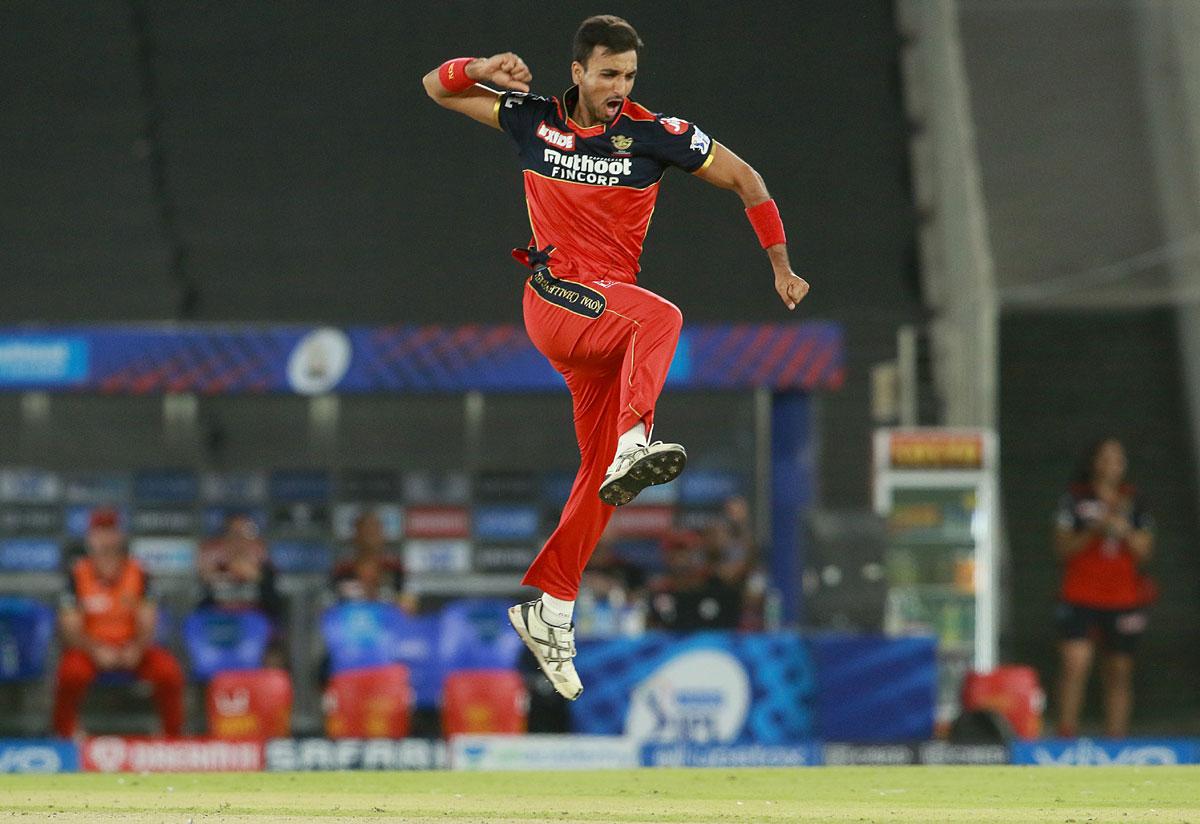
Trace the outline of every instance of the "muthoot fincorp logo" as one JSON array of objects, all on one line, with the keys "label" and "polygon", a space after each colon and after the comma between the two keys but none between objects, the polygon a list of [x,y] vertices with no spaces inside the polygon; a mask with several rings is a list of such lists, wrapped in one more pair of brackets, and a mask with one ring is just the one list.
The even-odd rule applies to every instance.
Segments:
[{"label": "muthoot fincorp logo", "polygon": [[565,155],[553,149],[544,149],[544,161],[552,164],[551,177],[570,181],[603,185],[617,185],[623,177],[627,177],[632,174],[632,160],[628,158],[607,158],[581,154]]}]

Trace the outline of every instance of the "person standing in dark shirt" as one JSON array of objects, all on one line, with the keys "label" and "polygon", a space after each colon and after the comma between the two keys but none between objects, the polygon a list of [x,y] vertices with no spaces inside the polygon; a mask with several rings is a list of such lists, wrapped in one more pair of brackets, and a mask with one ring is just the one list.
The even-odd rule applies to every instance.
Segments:
[{"label": "person standing in dark shirt", "polygon": [[1102,440],[1087,452],[1078,478],[1061,501],[1056,515],[1054,545],[1063,570],[1058,617],[1061,663],[1059,686],[1059,735],[1077,735],[1086,684],[1098,645],[1102,653],[1101,666],[1105,715],[1105,734],[1116,737],[1127,735],[1133,704],[1132,675],[1136,645],[1147,624],[1148,581],[1140,570],[1153,553],[1153,523],[1138,498],[1135,488],[1126,480],[1127,460],[1123,444],[1113,437]]}]

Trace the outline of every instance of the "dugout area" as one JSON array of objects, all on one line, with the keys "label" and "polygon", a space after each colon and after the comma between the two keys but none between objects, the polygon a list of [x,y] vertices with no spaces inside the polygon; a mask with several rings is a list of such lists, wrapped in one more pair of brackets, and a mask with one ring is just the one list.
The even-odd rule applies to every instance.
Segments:
[{"label": "dugout area", "polygon": [[[293,729],[299,734],[320,731],[318,672],[323,651],[316,619],[329,602],[328,570],[346,552],[354,515],[369,507],[388,513],[389,549],[405,560],[412,589],[430,609],[458,596],[519,597],[519,574],[555,524],[577,462],[568,397],[560,379],[512,326],[357,328],[99,327],[2,330],[29,348],[67,346],[64,373],[8,382],[0,409],[13,434],[0,453],[6,534],[0,542],[0,592],[54,604],[63,587],[62,562],[78,549],[90,508],[107,504],[120,508],[133,553],[149,570],[162,611],[159,637],[185,663],[178,627],[199,598],[194,562],[199,543],[216,534],[230,511],[252,511],[267,542],[286,607],[287,657],[295,691]],[[773,589],[779,594],[777,620],[791,624],[799,614],[800,517],[813,495],[818,448],[813,429],[814,392],[836,390],[844,379],[839,327],[812,322],[798,325],[703,326],[685,329],[658,413],[656,436],[680,440],[693,456],[685,476],[617,514],[633,559],[653,564],[660,538],[670,530],[702,528],[731,494],[747,497]],[[39,735],[46,729],[56,656],[52,650],[40,679],[1,686],[19,711],[3,718],[9,734]],[[119,688],[94,688],[84,720],[94,732],[151,732],[152,719]],[[204,732],[199,689],[189,691],[189,730]],[[417,517],[450,513],[450,528],[419,532]]]}]

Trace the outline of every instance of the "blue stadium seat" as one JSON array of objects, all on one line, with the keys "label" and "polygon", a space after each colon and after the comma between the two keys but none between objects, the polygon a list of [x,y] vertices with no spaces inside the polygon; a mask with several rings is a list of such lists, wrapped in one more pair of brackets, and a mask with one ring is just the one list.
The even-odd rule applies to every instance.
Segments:
[{"label": "blue stadium seat", "polygon": [[321,616],[321,633],[330,657],[330,674],[336,674],[345,670],[381,666],[393,663],[393,636],[398,622],[397,615],[400,611],[394,605],[378,602],[349,602],[329,607]]},{"label": "blue stadium seat", "polygon": [[349,602],[330,607],[321,616],[321,631],[329,655],[331,676],[347,670],[384,666],[400,662],[408,667],[417,707],[432,708],[439,704],[442,676],[438,653],[439,616],[435,615],[425,616],[410,616],[388,602]]},{"label": "blue stadium seat", "polygon": [[221,671],[255,669],[260,668],[271,636],[271,624],[264,614],[253,611],[225,611],[213,609],[198,609],[186,618],[183,625],[183,639],[191,663],[193,679],[206,682]]},{"label": "blue stadium seat", "polygon": [[47,653],[54,630],[54,611],[42,602],[26,597],[0,597],[0,682],[26,681],[39,678],[44,674]]},{"label": "blue stadium seat", "polygon": [[444,673],[469,669],[514,669],[524,644],[514,631],[507,617],[508,602],[492,599],[465,599],[448,604],[443,608],[440,622],[439,653]]},{"label": "blue stadium seat", "polygon": [[433,709],[440,703],[444,675],[439,656],[440,615],[410,616],[398,611],[399,619],[392,640],[392,660],[409,668],[410,680],[415,696],[415,707],[423,709]]}]

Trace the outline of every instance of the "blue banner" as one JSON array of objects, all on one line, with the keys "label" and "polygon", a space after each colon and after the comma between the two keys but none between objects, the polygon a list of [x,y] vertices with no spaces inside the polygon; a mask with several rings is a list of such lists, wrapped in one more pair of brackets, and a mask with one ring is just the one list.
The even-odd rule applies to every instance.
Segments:
[{"label": "blue banner", "polygon": [[1200,742],[1196,739],[1173,738],[1155,739],[1151,738],[1101,739],[1080,738],[1076,739],[1050,739],[1038,741],[1022,741],[1012,744],[1012,764],[1055,766],[1088,765],[1099,766],[1122,765],[1168,765],[1200,763]]},{"label": "blue banner", "polygon": [[7,501],[16,503],[39,504],[55,503],[60,499],[62,491],[62,481],[56,472],[34,469],[9,469],[0,469],[0,501]]},{"label": "blue banner", "polygon": [[183,469],[156,469],[139,471],[135,474],[133,483],[134,497],[141,502],[191,504],[199,495],[199,478],[194,471]]},{"label": "blue banner", "polygon": [[707,632],[685,635],[651,631],[639,637],[580,643],[577,667],[587,690],[570,706],[573,731],[592,734],[628,735],[645,744],[761,744],[778,745],[804,743],[812,734],[813,669],[801,638],[792,634],[739,634],[727,632]]},{"label": "blue banner", "polygon": [[0,334],[0,388],[49,388],[72,387],[85,382],[89,375],[89,343],[86,337],[79,335],[51,335],[32,333]]},{"label": "blue banner", "polygon": [[54,572],[59,570],[61,563],[61,549],[58,541],[52,539],[32,538],[14,538],[0,541],[0,571],[17,572]]},{"label": "blue banner", "polygon": [[273,501],[290,503],[313,502],[324,502],[332,497],[333,483],[329,473],[318,470],[279,470],[271,473],[269,483],[269,496]]},{"label": "blue banner", "polygon": [[79,771],[79,759],[78,748],[73,742],[55,739],[0,739],[0,774],[11,773],[55,773]]},{"label": "blue banner", "polygon": [[678,498],[680,503],[687,505],[702,504],[720,504],[734,495],[744,494],[744,486],[736,473],[713,470],[692,470],[681,476],[678,481],[679,487]]},{"label": "blue banner", "polygon": [[0,596],[0,681],[26,681],[40,678],[45,671],[47,655],[54,632],[55,613],[49,606],[33,598]]},{"label": "blue banner", "polygon": [[[424,391],[563,390],[563,381],[517,325],[347,327],[249,327],[172,325],[167,327],[0,328],[0,391],[83,390],[111,394],[191,392],[209,395],[278,392],[303,394]],[[844,380],[843,336],[839,325],[818,321],[788,324],[700,325],[684,328],[666,382],[674,388],[726,389],[764,386],[779,390],[838,389]]]},{"label": "blue banner", "polygon": [[692,767],[713,768],[817,766],[822,764],[822,749],[820,743],[781,745],[745,744],[741,745],[652,745],[641,748],[641,765],[647,767]]},{"label": "blue banner", "polygon": [[201,480],[201,492],[203,500],[208,503],[241,506],[261,503],[266,499],[267,482],[265,473],[256,471],[244,471],[223,473],[213,472],[206,473]]},{"label": "blue banner", "polygon": [[828,741],[853,742],[903,742],[929,739],[933,733],[937,683],[936,640],[932,637],[901,638],[816,632],[807,638],[817,671],[816,714],[816,736]]},{"label": "blue banner", "polygon": [[473,521],[475,537],[483,541],[505,542],[509,541],[514,542],[532,540],[538,532],[541,512],[534,506],[477,506],[474,511]]},{"label": "blue banner", "polygon": [[132,496],[132,477],[129,473],[113,472],[82,472],[72,474],[67,478],[65,486],[65,500],[71,504],[94,505],[109,505],[128,501]]},{"label": "blue banner", "polygon": [[269,544],[269,557],[279,573],[316,573],[327,574],[333,567],[333,555],[331,550],[325,543],[317,541],[274,541]]}]

